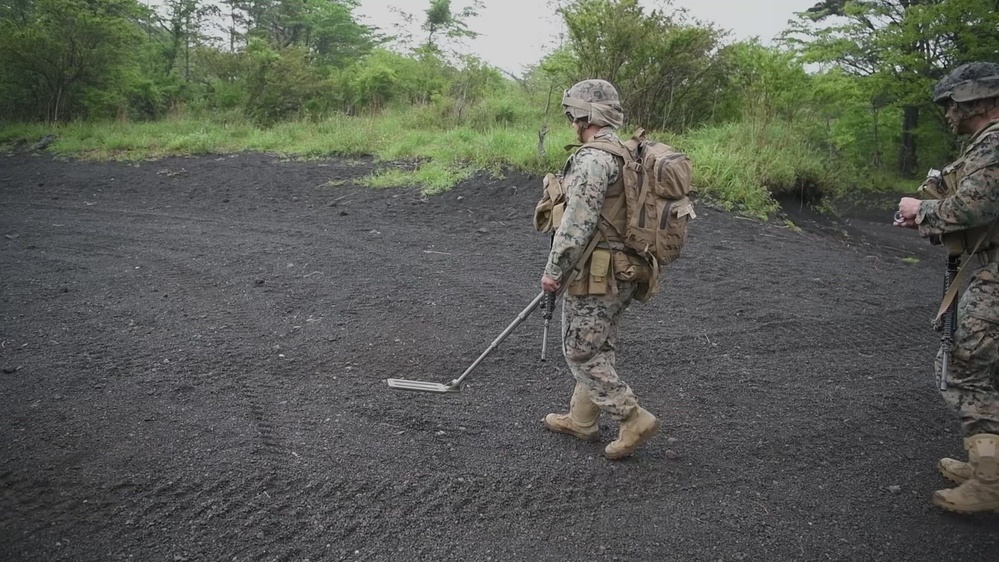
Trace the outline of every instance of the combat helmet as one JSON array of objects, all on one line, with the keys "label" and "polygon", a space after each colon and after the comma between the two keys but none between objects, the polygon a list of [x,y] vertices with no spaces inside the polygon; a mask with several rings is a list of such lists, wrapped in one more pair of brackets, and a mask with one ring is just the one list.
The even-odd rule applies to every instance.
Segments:
[{"label": "combat helmet", "polygon": [[933,89],[933,101],[939,105],[950,101],[959,102],[968,102],[981,99],[999,98],[999,64],[988,62],[972,62],[957,67],[936,83]]},{"label": "combat helmet", "polygon": [[624,115],[618,92],[612,84],[604,80],[596,79],[580,81],[564,92],[562,101],[563,111],[568,118],[572,121],[583,119],[594,125],[618,128],[623,124]]}]

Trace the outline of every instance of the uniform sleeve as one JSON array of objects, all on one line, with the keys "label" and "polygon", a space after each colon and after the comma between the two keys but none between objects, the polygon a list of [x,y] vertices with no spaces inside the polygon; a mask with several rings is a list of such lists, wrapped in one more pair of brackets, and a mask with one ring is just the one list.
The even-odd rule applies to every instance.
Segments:
[{"label": "uniform sleeve", "polygon": [[561,223],[554,236],[553,244],[545,270],[545,275],[565,282],[564,277],[584,250],[597,229],[608,186],[616,182],[620,173],[614,156],[602,150],[591,148],[583,148],[577,152],[573,159],[570,170],[564,179],[566,192],[566,207]]},{"label": "uniform sleeve", "polygon": [[943,234],[989,224],[999,216],[999,134],[991,134],[974,148],[965,158],[965,176],[958,185],[954,196],[945,199],[924,201],[920,205],[916,220],[921,236],[926,236]]}]

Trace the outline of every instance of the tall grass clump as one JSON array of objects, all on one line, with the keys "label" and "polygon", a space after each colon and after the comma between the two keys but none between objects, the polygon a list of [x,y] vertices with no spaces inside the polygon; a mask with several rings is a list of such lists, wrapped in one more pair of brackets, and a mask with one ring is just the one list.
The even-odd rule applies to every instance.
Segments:
[{"label": "tall grass clump", "polygon": [[837,170],[828,154],[811,141],[806,131],[783,121],[763,122],[748,120],[707,127],[692,131],[683,139],[680,147],[690,155],[694,162],[695,184],[699,193],[720,203],[727,208],[763,218],[771,217],[780,207],[773,196],[804,191],[815,197],[844,190],[851,180],[850,174]]}]

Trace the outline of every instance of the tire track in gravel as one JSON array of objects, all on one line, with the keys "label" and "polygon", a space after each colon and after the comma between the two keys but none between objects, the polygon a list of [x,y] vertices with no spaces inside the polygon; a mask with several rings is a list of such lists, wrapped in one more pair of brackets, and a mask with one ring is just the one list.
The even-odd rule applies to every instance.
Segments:
[{"label": "tire track in gravel", "polygon": [[[15,456],[0,465],[0,558],[36,560],[421,560],[712,559],[919,559],[964,548],[967,560],[986,560],[996,534],[936,517],[917,494],[933,489],[935,475],[913,466],[955,444],[924,383],[912,383],[907,370],[928,361],[925,328],[895,322],[931,308],[906,304],[898,295],[939,296],[913,279],[929,269],[869,260],[842,247],[709,210],[696,224],[687,259],[670,271],[668,293],[628,314],[621,361],[637,388],[680,439],[680,461],[667,457],[668,441],[658,438],[631,461],[612,465],[601,460],[598,447],[544,434],[539,416],[562,403],[570,387],[564,367],[536,362],[538,332],[512,334],[463,393],[446,397],[390,394],[380,379],[387,375],[446,381],[466,366],[534,294],[547,240],[519,224],[507,229],[512,205],[530,211],[533,197],[508,198],[509,188],[487,178],[426,203],[411,203],[397,192],[315,190],[320,174],[313,164],[275,165],[266,157],[247,155],[223,165],[202,158],[170,162],[190,172],[167,183],[146,168],[10,159],[24,183],[12,186],[13,202],[38,201],[14,240],[0,239],[2,252],[35,267],[15,278],[26,285],[2,288],[16,317],[1,327],[41,335],[59,317],[84,329],[66,348],[4,354],[1,359],[39,354],[31,379],[0,378],[3,396],[24,431],[0,428]],[[30,239],[77,270],[63,274],[100,288],[61,296],[43,318],[30,310],[59,288],[50,263],[23,247]],[[37,410],[16,402],[61,392],[63,383],[106,375],[106,391],[90,401],[41,401]],[[72,447],[104,447],[119,464],[78,461]],[[35,186],[51,168],[73,180],[60,192]],[[138,259],[150,269],[106,278],[101,274]],[[48,207],[51,195],[87,200],[59,211]],[[64,227],[48,229],[44,215],[67,216]],[[890,495],[883,487],[900,482],[904,492]],[[75,544],[56,548],[64,535]]]},{"label": "tire track in gravel", "polygon": [[[136,502],[148,505],[137,517],[145,525],[154,527],[178,520],[199,521],[208,513],[212,519],[244,521],[244,527],[255,528],[275,517],[285,519],[285,524],[307,518],[300,505],[310,497],[325,497],[341,507],[327,512],[329,519],[346,521],[344,533],[331,532],[330,539],[336,542],[354,540],[364,527],[355,522],[382,518],[386,512],[398,511],[391,500],[399,491],[389,485],[373,486],[354,477],[346,477],[318,486],[301,485],[287,465],[291,451],[285,434],[299,422],[295,414],[274,406],[284,390],[266,370],[249,369],[235,375],[243,402],[248,406],[261,443],[260,455],[272,469],[271,483],[250,486],[225,480],[178,483],[172,480],[151,482],[140,487],[152,489],[139,495]],[[232,287],[232,283],[211,268],[195,268],[184,263],[189,256],[185,247],[174,249],[160,246],[141,256],[145,263],[154,263],[149,274],[165,285],[188,286],[196,284],[200,289],[226,293],[216,287]],[[441,486],[447,479],[414,479],[417,484],[406,487],[407,503],[417,516],[461,510],[463,505],[472,505],[473,500],[457,501],[452,498],[459,489],[453,484]],[[239,225],[252,231],[254,236],[283,237],[290,233],[316,235],[329,234],[314,228],[275,226],[261,227],[259,223],[243,222]],[[239,553],[255,559],[264,559],[257,552],[282,553],[280,559],[295,559],[299,551],[281,551],[282,536],[264,539],[257,538],[255,545]],[[371,248],[369,244],[341,241],[333,259],[366,254]],[[239,323],[230,329],[230,336],[244,334],[245,339],[252,340],[249,332],[259,333],[262,326]],[[263,494],[268,497],[267,514],[249,506]],[[544,502],[526,499],[538,497],[534,493],[514,503],[524,509]],[[268,495],[268,489],[286,487],[294,492]],[[197,503],[195,498],[227,498],[223,501]],[[238,542],[239,536],[220,535],[223,542]],[[512,489],[531,489],[535,484],[514,484]],[[187,216],[172,214],[167,217],[172,220],[189,220]],[[365,302],[352,301],[352,307],[364,309]],[[113,216],[134,215],[127,211],[114,211]],[[477,284],[469,283],[463,287],[470,292]],[[379,303],[373,299],[367,306],[376,307]],[[302,456],[315,457],[307,449]],[[228,271],[229,267],[219,267],[219,271]],[[370,508],[372,502],[382,508]],[[138,213],[147,218],[150,213]]]},{"label": "tire track in gravel", "polygon": [[[243,526],[251,528],[271,517],[254,507],[254,499],[266,495],[269,488],[302,489],[291,485],[297,480],[295,458],[287,437],[299,423],[298,414],[280,406],[285,390],[280,380],[265,368],[237,369],[233,374],[243,402],[247,408],[260,444],[254,452],[255,462],[263,460],[271,477],[268,481],[250,484],[229,480],[224,472],[213,478],[193,480],[181,474],[163,474],[150,479],[116,484],[110,491],[132,490],[120,498],[123,504],[108,520],[124,523],[126,529],[136,525],[153,528],[170,527],[177,521],[199,521],[206,517],[243,522]],[[84,212],[112,219],[106,227],[122,233],[118,243],[125,247],[135,243],[147,250],[136,257],[148,271],[144,274],[158,286],[177,287],[189,292],[209,292],[208,302],[231,297],[240,298],[240,290],[224,272],[231,271],[229,263],[200,268],[190,264],[191,243],[175,239],[181,224],[193,222],[231,226],[229,221],[172,213],[168,215],[112,209],[86,208]],[[17,498],[25,520],[42,521],[33,514],[53,510],[63,513],[73,513],[67,506],[73,500],[60,500],[48,492],[52,487],[50,482],[18,477],[8,472],[2,480],[7,496]],[[226,335],[217,337],[206,345],[245,351],[250,346],[259,345],[254,334],[266,332],[267,325],[253,319],[268,318],[266,314],[236,314],[231,315],[235,322]],[[295,508],[301,494],[282,494],[269,503],[266,513],[282,514],[293,519],[301,516]],[[239,224],[242,236],[251,231],[255,237],[285,237],[290,233],[301,233],[304,229],[284,228],[261,228],[251,221]],[[84,246],[72,251],[64,248],[49,260],[73,262],[86,265],[91,256]],[[277,536],[250,549],[265,552],[288,538]],[[266,353],[259,353],[250,364],[268,365]],[[179,331],[183,319],[175,318],[166,329]],[[176,376],[167,373],[161,383],[177,383]],[[298,552],[292,549],[284,559],[295,560]],[[247,551],[246,555],[263,560],[266,556]],[[73,239],[73,232],[67,229],[60,234]],[[226,498],[221,501],[206,501],[202,498]],[[116,251],[112,257],[120,260],[123,254]],[[154,221],[170,220],[165,226]],[[81,228],[88,221],[75,221]],[[118,361],[117,371],[125,367]],[[142,225],[136,230],[136,219]]]}]

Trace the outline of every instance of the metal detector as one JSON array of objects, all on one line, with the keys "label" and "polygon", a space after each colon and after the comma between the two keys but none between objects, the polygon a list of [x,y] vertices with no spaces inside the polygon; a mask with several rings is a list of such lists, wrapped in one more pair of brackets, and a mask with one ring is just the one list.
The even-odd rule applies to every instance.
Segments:
[{"label": "metal detector", "polygon": [[489,346],[464,372],[461,376],[453,380],[448,384],[400,379],[387,379],[388,386],[393,389],[441,393],[456,392],[460,391],[462,381],[521,323],[542,303],[548,293],[542,291]]},{"label": "metal detector", "polygon": [[542,352],[542,360],[546,360],[548,324],[558,296],[571,285],[580,273],[587,260],[601,238],[594,235],[585,249],[575,262],[568,276],[555,293],[540,292],[533,300],[516,318],[464,372],[461,376],[453,380],[448,384],[397,379],[386,379],[389,387],[395,389],[438,393],[459,392],[464,379],[521,323],[547,298],[544,340]]}]

